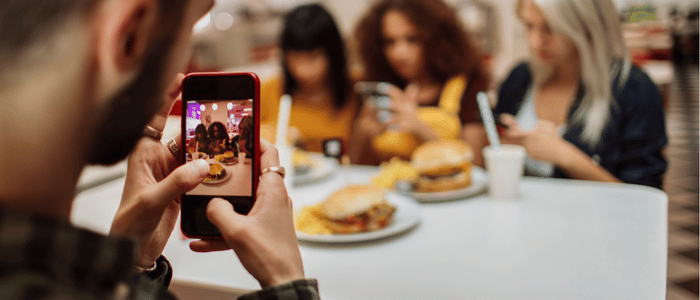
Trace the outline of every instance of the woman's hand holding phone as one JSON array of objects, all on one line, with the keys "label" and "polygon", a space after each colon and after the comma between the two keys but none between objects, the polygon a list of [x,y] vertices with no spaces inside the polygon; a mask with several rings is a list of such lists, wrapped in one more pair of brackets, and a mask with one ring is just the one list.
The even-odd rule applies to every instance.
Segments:
[{"label": "woman's hand holding phone", "polygon": [[404,91],[392,85],[389,91],[389,95],[392,99],[392,110],[393,116],[389,124],[389,128],[402,132],[407,132],[417,135],[421,140],[426,141],[436,139],[439,137],[433,129],[420,119],[418,111],[419,107],[418,102],[419,87],[415,84],[409,84]]},{"label": "woman's hand holding phone", "polygon": [[392,119],[390,121],[390,128],[403,132],[415,133],[419,131],[418,126],[421,126],[423,122],[418,118],[418,107],[417,98],[419,89],[417,85],[412,84],[406,87],[405,91],[397,87],[392,85],[389,91],[389,96],[393,99],[391,108],[393,115]]},{"label": "woman's hand holding phone", "polygon": [[534,128],[526,131],[521,128],[515,117],[509,114],[502,114],[499,118],[500,122],[506,126],[507,128],[501,138],[504,143],[517,144],[522,146],[526,149],[528,156],[534,159],[551,162],[558,166],[562,165],[576,148],[567,141],[562,138],[557,131],[556,126],[553,122],[546,120],[539,120]]},{"label": "woman's hand holding phone", "polygon": [[[291,200],[288,196],[281,176],[274,172],[269,172],[262,175],[257,191],[257,199],[251,211],[246,215],[242,215],[235,212],[230,202],[217,198],[210,201],[207,207],[207,217],[221,232],[224,240],[200,240],[190,243],[191,249],[198,252],[207,252],[234,249],[244,267],[259,281],[262,287],[276,285],[295,280],[304,278],[303,266],[293,225]],[[267,141],[261,140],[260,146],[261,154],[260,164],[261,169],[275,167],[280,165],[277,149]]]},{"label": "woman's hand holding phone", "polygon": [[378,108],[371,102],[365,102],[362,106],[357,119],[355,123],[355,129],[357,132],[369,137],[379,135],[387,129],[387,125],[379,121],[377,117],[378,112]]}]

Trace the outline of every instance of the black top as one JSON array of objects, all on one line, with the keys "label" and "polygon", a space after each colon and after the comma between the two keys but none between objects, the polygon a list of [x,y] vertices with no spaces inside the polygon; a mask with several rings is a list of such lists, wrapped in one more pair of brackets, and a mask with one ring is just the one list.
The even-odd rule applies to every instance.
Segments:
[{"label": "black top", "polygon": [[[638,184],[661,188],[662,176],[666,169],[667,163],[661,152],[667,141],[663,108],[659,90],[646,74],[636,67],[632,67],[626,83],[619,87],[620,76],[616,76],[612,86],[614,99],[609,121],[598,144],[594,148],[582,141],[581,136],[583,128],[582,124],[572,124],[572,117],[581,102],[583,93],[579,92],[577,98],[574,102],[567,118],[567,129],[563,136],[565,140],[575,145],[588,155],[597,159],[600,165],[619,179],[627,183]],[[527,63],[522,63],[513,70],[500,88],[498,102],[494,112],[497,115],[502,113],[517,114],[533,78]],[[559,169],[555,169],[553,177],[566,178],[565,174]]]}]

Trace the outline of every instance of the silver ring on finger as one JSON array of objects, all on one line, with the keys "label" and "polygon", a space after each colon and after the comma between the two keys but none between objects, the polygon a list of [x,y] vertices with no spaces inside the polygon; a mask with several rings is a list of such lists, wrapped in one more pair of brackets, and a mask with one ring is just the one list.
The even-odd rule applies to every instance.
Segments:
[{"label": "silver ring on finger", "polygon": [[178,157],[180,154],[181,147],[180,149],[180,147],[175,140],[176,139],[172,137],[162,143],[166,144],[165,145],[175,157]]}]

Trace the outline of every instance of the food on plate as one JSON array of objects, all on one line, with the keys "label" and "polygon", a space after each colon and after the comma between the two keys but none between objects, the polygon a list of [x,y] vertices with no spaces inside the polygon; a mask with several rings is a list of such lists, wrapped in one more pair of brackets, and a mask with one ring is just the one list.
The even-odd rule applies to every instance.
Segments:
[{"label": "food on plate", "polygon": [[299,212],[295,214],[294,219],[294,224],[295,230],[306,234],[313,235],[329,235],[333,233],[329,228],[325,227],[321,220],[321,213],[318,208],[319,204],[316,205],[303,207]]},{"label": "food on plate", "polygon": [[216,155],[214,158],[216,161],[228,164],[234,163],[236,160],[235,154],[234,151],[228,150],[230,151],[226,151],[222,154]]},{"label": "food on plate", "polygon": [[204,180],[204,182],[211,182],[216,181],[222,179],[226,176],[226,169],[220,164],[209,164],[210,168],[209,173]]},{"label": "food on plate", "polygon": [[372,185],[351,185],[342,188],[333,193],[324,201],[316,205],[305,207],[295,216],[295,227],[298,231],[309,234],[349,234],[377,230],[389,225],[396,208],[386,201],[383,189]]},{"label": "food on plate", "polygon": [[295,149],[293,153],[293,160],[292,158],[293,163],[294,171],[296,175],[308,173],[314,167],[315,161],[308,152],[299,149]]},{"label": "food on plate", "polygon": [[389,189],[393,189],[397,182],[401,181],[414,182],[418,177],[418,173],[413,167],[410,162],[404,161],[397,157],[394,157],[388,162],[383,163],[380,167],[381,169],[378,175],[372,178],[372,183],[377,186]]},{"label": "food on plate", "polygon": [[422,145],[415,150],[412,155],[411,164],[419,175],[415,182],[415,189],[419,192],[433,192],[453,190],[464,188],[471,185],[471,171],[473,155],[473,151],[467,143],[456,140],[440,140],[428,142]]}]

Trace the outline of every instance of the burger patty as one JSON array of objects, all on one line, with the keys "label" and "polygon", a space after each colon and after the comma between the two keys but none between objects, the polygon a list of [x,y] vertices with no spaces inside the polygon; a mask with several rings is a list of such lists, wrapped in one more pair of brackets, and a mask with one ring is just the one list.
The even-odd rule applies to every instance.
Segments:
[{"label": "burger patty", "polygon": [[443,178],[455,177],[458,176],[464,172],[462,169],[457,169],[459,170],[454,170],[450,173],[442,174],[438,175],[426,174],[421,174],[420,177],[423,177],[427,179],[433,180]]},{"label": "burger patty", "polygon": [[355,233],[379,229],[385,227],[389,222],[392,216],[395,211],[394,207],[387,203],[384,203],[375,205],[367,211],[363,213],[350,216],[340,220],[336,219],[324,218],[326,226],[334,233]]}]

